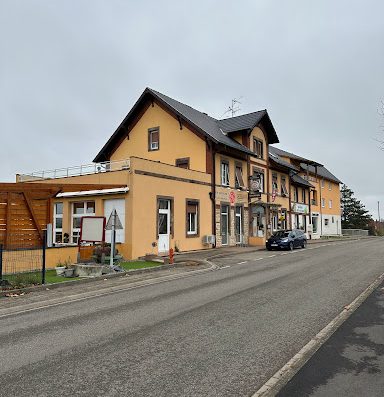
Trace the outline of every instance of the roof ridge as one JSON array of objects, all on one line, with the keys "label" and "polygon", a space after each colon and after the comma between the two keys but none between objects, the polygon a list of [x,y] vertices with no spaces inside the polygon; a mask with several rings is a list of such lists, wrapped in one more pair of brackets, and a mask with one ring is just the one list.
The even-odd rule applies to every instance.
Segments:
[{"label": "roof ridge", "polygon": [[267,112],[267,110],[266,109],[263,109],[259,110],[252,112],[247,113],[237,116],[230,117],[222,119],[218,119],[218,121],[224,121],[233,119],[246,116],[253,114],[259,113],[262,112]]}]

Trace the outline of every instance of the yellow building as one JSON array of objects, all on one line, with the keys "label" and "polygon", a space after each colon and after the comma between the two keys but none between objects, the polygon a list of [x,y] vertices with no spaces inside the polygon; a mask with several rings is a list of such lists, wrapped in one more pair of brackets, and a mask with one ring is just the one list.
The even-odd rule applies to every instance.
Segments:
[{"label": "yellow building", "polygon": [[[278,142],[278,137],[266,110],[227,119],[218,120],[154,90],[147,88],[95,158],[93,164],[45,172],[17,175],[17,181],[37,181],[47,183],[96,184],[121,186],[116,188],[62,193],[54,199],[52,211],[52,240],[55,247],[77,246],[80,233],[81,217],[86,216],[109,216],[115,208],[124,228],[116,233],[120,252],[129,260],[149,253],[167,254],[170,248],[185,251],[232,245],[262,245],[275,230],[297,226],[307,228],[309,213],[305,213],[301,204],[309,206],[309,188],[313,189],[311,182],[302,177],[303,172],[300,163],[288,156],[282,156],[270,153],[270,145]],[[333,211],[337,211],[337,199],[324,191],[321,198],[335,201]],[[106,242],[110,241],[110,232],[106,233]],[[297,195],[305,200],[302,204]],[[310,166],[317,163],[305,162]]]}]

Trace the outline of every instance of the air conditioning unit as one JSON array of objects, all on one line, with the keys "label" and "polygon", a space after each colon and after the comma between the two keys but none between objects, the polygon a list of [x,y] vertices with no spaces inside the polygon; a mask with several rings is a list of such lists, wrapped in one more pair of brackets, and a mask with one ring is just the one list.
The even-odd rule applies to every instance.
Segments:
[{"label": "air conditioning unit", "polygon": [[215,236],[213,235],[206,235],[204,236],[203,237],[203,243],[204,245],[215,244]]}]

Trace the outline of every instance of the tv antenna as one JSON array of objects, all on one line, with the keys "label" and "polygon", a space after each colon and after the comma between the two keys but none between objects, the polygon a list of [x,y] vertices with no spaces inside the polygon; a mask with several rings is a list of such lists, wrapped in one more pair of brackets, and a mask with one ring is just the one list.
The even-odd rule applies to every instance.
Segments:
[{"label": "tv antenna", "polygon": [[236,98],[232,99],[231,104],[232,105],[228,107],[228,109],[224,112],[223,116],[229,113],[230,113],[232,118],[233,117],[237,114],[236,113],[240,111],[242,109],[237,105],[242,103],[239,100],[243,97],[237,98]]}]

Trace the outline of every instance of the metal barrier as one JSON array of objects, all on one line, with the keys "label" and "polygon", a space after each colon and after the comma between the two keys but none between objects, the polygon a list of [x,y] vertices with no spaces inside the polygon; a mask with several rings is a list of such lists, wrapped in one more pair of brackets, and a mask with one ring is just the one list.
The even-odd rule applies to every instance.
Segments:
[{"label": "metal barrier", "polygon": [[360,229],[342,229],[342,235],[345,236],[368,236],[369,231],[368,230]]}]

